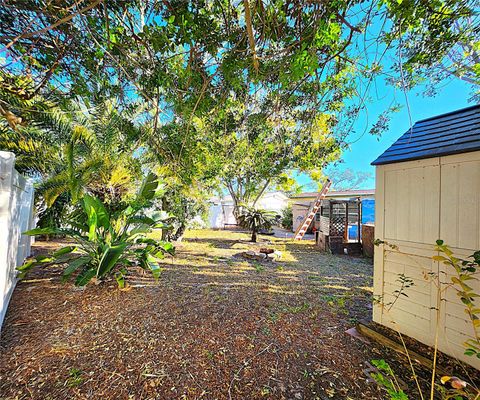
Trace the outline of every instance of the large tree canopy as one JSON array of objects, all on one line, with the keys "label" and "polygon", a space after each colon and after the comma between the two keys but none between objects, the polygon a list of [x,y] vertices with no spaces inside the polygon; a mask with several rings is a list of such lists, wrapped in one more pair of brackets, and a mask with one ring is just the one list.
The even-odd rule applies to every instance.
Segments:
[{"label": "large tree canopy", "polygon": [[[222,104],[233,90],[273,92],[278,101],[287,102],[300,97],[313,108],[327,104],[330,109],[345,116],[348,121],[365,106],[371,81],[383,73],[395,84],[406,88],[428,79],[434,85],[446,75],[456,76],[477,86],[479,73],[478,41],[479,35],[478,0],[415,1],[403,0],[313,2],[295,1],[219,0],[190,2],[185,0],[163,1],[88,0],[55,2],[34,0],[6,1],[0,8],[0,45],[6,57],[2,66],[3,71],[30,77],[33,83],[31,89],[21,96],[31,97],[51,83],[67,93],[88,94],[98,91],[130,101],[140,96],[155,110],[151,117],[164,121],[179,113],[185,116],[201,115]],[[397,60],[391,69],[381,64],[385,53],[389,53]],[[357,101],[346,104],[344,98],[345,90],[354,91]],[[0,110],[4,116],[10,111],[3,106]],[[20,88],[11,87],[11,91],[21,92]]]},{"label": "large tree canopy", "polygon": [[[411,0],[347,0],[320,2],[261,0],[206,0],[193,2],[182,0],[78,0],[72,1],[21,0],[3,2],[0,8],[0,52],[3,56],[0,80],[1,133],[7,148],[24,154],[25,170],[47,172],[46,163],[31,166],[42,152],[43,146],[35,146],[36,140],[46,144],[50,132],[36,130],[39,113],[60,98],[82,97],[98,102],[114,97],[120,113],[140,101],[144,111],[137,123],[142,126],[138,149],[150,168],[160,170],[175,183],[170,186],[185,194],[210,189],[221,181],[238,202],[254,201],[269,184],[281,185],[290,180],[288,173],[294,170],[316,172],[338,157],[358,113],[365,109],[376,78],[385,79],[403,90],[428,80],[432,90],[446,76],[458,77],[478,87],[480,70],[479,47],[478,0],[415,1]],[[385,116],[371,131],[378,134],[385,128],[388,120]],[[384,63],[387,54],[393,62]]]}]

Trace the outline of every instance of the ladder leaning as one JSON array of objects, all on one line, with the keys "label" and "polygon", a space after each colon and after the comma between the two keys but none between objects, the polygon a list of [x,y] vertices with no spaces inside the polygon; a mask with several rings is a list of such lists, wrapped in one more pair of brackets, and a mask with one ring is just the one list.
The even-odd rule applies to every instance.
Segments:
[{"label": "ladder leaning", "polygon": [[316,214],[321,205],[322,200],[324,199],[331,185],[330,179],[327,179],[322,189],[317,196],[315,200],[311,205],[301,225],[297,229],[294,236],[294,240],[301,240],[304,236]]}]

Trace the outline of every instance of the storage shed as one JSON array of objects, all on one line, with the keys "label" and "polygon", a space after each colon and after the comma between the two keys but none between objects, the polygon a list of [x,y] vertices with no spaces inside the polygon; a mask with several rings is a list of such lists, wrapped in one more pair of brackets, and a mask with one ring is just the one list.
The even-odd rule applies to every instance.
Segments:
[{"label": "storage shed", "polygon": [[[377,159],[372,164],[376,166],[376,181],[375,234],[376,238],[389,243],[375,247],[374,282],[374,294],[382,298],[385,305],[395,300],[395,291],[400,289],[399,274],[412,278],[415,284],[404,291],[408,297],[400,296],[390,309],[376,305],[373,314],[374,321],[399,331],[430,346],[434,345],[437,320],[438,283],[451,282],[452,272],[446,265],[432,260],[436,240],[441,239],[450,246],[456,256],[466,258],[480,248],[480,105],[418,121]],[[454,289],[448,288],[442,297],[438,323],[439,329],[438,347],[440,351],[480,368],[480,359],[464,355],[464,342],[474,335],[473,327]],[[468,281],[476,293],[480,293],[480,281]],[[431,273],[439,277],[431,280]],[[397,250],[389,246],[399,246]]]}]

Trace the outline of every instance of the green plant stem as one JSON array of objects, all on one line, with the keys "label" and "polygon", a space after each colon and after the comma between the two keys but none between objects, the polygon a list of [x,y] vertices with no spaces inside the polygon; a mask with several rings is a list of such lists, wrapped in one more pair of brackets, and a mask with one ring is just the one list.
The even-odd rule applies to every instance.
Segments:
[{"label": "green plant stem", "polygon": [[420,396],[421,400],[424,400],[424,397],[416,374],[415,369],[408,351],[408,349],[403,338],[403,336],[399,330],[397,330],[397,332],[399,336],[405,351],[412,373],[414,379]]},{"label": "green plant stem", "polygon": [[[437,361],[438,349],[439,325],[440,317],[441,295],[441,291],[439,289],[437,292],[437,299],[436,318],[435,331],[434,354],[432,372],[431,383],[430,400],[434,400],[435,386],[436,365]],[[437,274],[438,283],[438,287],[440,287],[440,279]]]}]

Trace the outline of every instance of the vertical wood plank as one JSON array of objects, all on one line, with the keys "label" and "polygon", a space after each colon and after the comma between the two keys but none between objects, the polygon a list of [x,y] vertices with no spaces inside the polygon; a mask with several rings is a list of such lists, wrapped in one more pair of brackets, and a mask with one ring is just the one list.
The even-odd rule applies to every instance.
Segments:
[{"label": "vertical wood plank", "polygon": [[[375,239],[385,240],[385,175],[383,166],[376,166],[376,173],[375,212]],[[378,246],[374,246],[374,296],[383,296],[384,286],[384,245],[380,245]],[[378,323],[382,323],[383,309],[377,305],[373,305],[373,320]]]}]

